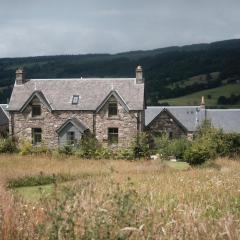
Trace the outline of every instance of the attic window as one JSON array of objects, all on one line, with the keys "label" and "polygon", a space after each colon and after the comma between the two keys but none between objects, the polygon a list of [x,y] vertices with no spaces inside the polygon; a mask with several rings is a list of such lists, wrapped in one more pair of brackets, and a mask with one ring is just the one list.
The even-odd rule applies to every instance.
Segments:
[{"label": "attic window", "polygon": [[32,108],[32,117],[42,116],[41,115],[41,106],[39,105],[33,105]]},{"label": "attic window", "polygon": [[118,109],[117,102],[115,101],[111,102],[109,102],[108,107],[108,115],[109,117],[116,116],[118,113]]},{"label": "attic window", "polygon": [[78,104],[79,102],[79,95],[73,95],[72,100],[72,104]]}]

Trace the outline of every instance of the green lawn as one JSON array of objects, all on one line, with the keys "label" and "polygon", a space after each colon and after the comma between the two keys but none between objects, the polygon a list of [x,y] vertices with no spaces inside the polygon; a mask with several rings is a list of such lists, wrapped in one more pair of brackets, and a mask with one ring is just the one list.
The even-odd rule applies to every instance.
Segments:
[{"label": "green lawn", "polygon": [[166,165],[174,169],[179,170],[186,170],[191,167],[190,166],[188,163],[184,162],[178,162],[166,161],[166,163],[165,161]]},{"label": "green lawn", "polygon": [[44,197],[42,198],[48,197],[52,194],[53,190],[53,184],[48,184],[50,185],[34,186],[22,187],[16,188],[14,189],[15,193],[16,193],[22,196],[25,200],[30,201],[37,201],[41,198]]},{"label": "green lawn", "polygon": [[[199,105],[201,100],[201,96],[205,96],[206,105],[209,106],[214,106],[218,105],[217,102],[218,97],[221,96],[229,97],[232,94],[240,94],[240,84],[230,84],[207,90],[200,91],[195,93],[184,96],[183,97],[175,98],[161,100],[160,103],[164,102],[168,102],[170,106],[171,105]],[[240,107],[240,105],[233,105],[235,106],[230,106],[233,107]],[[210,99],[209,100],[208,95],[212,95]]]}]

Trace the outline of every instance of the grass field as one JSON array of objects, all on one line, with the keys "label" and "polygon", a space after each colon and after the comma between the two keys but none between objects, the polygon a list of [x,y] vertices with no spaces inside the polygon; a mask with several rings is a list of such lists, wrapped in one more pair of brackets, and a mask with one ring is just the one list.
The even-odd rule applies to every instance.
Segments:
[{"label": "grass field", "polygon": [[[201,91],[178,98],[166,99],[160,101],[160,103],[163,102],[168,102],[170,106],[171,105],[198,105],[200,104],[201,98],[203,96],[205,96],[206,105],[209,106],[215,106],[219,105],[217,103],[218,97],[223,96],[228,97],[232,94],[240,94],[240,84],[229,84],[227,85],[207,90]],[[233,107],[231,108],[237,107],[235,108],[240,107],[240,105],[237,105],[233,106],[224,106],[227,107]],[[211,95],[210,99],[209,100],[208,96]]]},{"label": "grass field", "polygon": [[[45,156],[28,156],[6,155],[0,157],[0,239],[129,239],[239,239],[240,233],[240,160],[220,159],[208,167],[194,168],[185,163],[177,162],[144,161],[104,160],[81,160],[74,157],[68,158],[60,158]],[[27,182],[21,180],[24,186],[12,189],[7,188],[9,181],[24,179],[30,179],[29,176],[39,176],[60,175],[74,176],[73,180],[58,182],[41,186],[27,186]]]}]

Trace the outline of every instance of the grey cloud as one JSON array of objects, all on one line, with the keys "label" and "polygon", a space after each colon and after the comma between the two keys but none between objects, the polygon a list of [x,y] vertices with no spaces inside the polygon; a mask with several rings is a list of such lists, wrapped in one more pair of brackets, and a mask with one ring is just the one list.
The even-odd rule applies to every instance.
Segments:
[{"label": "grey cloud", "polygon": [[239,15],[240,1],[234,0],[167,0],[127,0],[118,1],[116,0],[90,0],[88,1],[76,0],[1,0],[0,7],[0,57],[30,56],[37,55],[66,54],[91,53],[109,52],[111,53],[130,50],[145,49],[150,49],[174,45],[180,45],[203,42],[211,42],[213,41],[240,37],[240,20]]}]

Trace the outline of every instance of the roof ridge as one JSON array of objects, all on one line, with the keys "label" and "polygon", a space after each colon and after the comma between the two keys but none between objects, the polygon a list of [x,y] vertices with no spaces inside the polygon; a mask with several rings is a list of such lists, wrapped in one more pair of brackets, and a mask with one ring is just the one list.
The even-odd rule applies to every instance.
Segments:
[{"label": "roof ridge", "polygon": [[29,81],[27,82],[31,81],[35,81],[56,80],[75,80],[79,81],[80,80],[84,81],[89,80],[131,80],[131,81],[136,79],[134,78],[113,78],[115,77],[109,78],[111,77],[105,78],[99,78],[95,77],[97,78],[42,78],[32,79],[28,79]]},{"label": "roof ridge", "polygon": [[208,111],[240,111],[240,107],[239,109],[205,109]]},{"label": "roof ridge", "polygon": [[147,106],[147,108],[188,108],[193,107],[191,108],[199,107],[201,106]]}]

